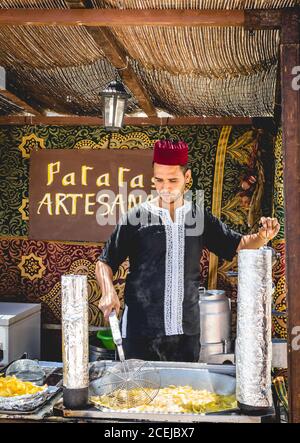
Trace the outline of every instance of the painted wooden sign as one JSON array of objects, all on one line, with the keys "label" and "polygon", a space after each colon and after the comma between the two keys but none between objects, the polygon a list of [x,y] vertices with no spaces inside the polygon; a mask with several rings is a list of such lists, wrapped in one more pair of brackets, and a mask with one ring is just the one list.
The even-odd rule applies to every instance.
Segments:
[{"label": "painted wooden sign", "polygon": [[86,241],[99,242],[107,240],[113,230],[121,215],[140,202],[151,199],[151,193],[154,189],[152,178],[152,151],[130,150],[125,151],[105,149],[96,151],[55,149],[56,150],[42,150],[33,152],[30,161],[29,210],[29,238],[43,240]]}]

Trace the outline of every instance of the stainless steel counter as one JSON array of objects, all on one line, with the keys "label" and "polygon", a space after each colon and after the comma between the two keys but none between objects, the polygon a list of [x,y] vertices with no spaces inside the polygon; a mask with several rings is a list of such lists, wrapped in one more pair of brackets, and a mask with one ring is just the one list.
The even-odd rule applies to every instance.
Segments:
[{"label": "stainless steel counter", "polygon": [[[152,422],[166,423],[251,423],[274,422],[275,418],[274,414],[262,416],[248,416],[240,414],[239,410],[232,412],[226,412],[210,414],[163,413],[138,413],[117,411],[103,412],[90,405],[82,410],[67,410],[63,407],[62,400],[62,394],[61,390],[58,394],[38,410],[31,414],[22,414],[18,413],[10,414],[0,414],[0,422],[80,422],[125,423],[154,423]],[[204,382],[210,381],[216,390],[223,388],[217,384],[221,380],[229,382],[226,389],[232,390],[235,385],[235,367],[232,365],[208,365],[200,363],[154,362],[155,366],[160,367],[163,378],[162,384],[167,383],[172,384],[173,379],[177,379],[181,385],[188,383],[201,387]],[[41,365],[48,368],[61,366],[61,363],[49,362],[41,362]],[[100,365],[114,365],[113,361],[101,361]],[[218,378],[215,374],[220,374],[226,376]]]}]

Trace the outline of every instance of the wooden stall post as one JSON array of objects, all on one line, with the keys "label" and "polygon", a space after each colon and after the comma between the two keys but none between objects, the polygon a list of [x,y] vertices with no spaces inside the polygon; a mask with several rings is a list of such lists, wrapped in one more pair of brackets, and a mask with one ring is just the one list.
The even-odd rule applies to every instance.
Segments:
[{"label": "wooden stall post", "polygon": [[281,75],[282,110],[283,151],[284,159],[284,178],[285,212],[286,258],[286,266],[288,321],[288,372],[289,394],[289,422],[300,422],[300,296],[298,279],[300,268],[300,66],[299,9],[286,10],[282,14],[281,42],[280,51]]}]

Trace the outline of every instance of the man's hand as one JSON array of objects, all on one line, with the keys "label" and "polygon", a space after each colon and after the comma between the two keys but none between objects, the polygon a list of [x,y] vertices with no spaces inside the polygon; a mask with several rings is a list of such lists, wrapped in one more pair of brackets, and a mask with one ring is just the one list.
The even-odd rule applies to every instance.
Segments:
[{"label": "man's hand", "polygon": [[109,321],[108,320],[109,315],[115,308],[117,316],[120,309],[120,302],[114,287],[113,282],[113,274],[112,270],[109,265],[99,260],[96,264],[95,274],[101,290],[102,294],[98,307],[103,313],[105,321]]},{"label": "man's hand", "polygon": [[277,219],[268,217],[262,217],[260,220],[260,227],[258,233],[253,234],[243,235],[237,249],[237,252],[243,249],[257,249],[267,244],[269,240],[273,239],[278,233],[280,229],[280,225]]},{"label": "man's hand", "polygon": [[119,314],[120,307],[120,303],[119,299],[115,290],[114,289],[110,291],[110,293],[103,295],[100,300],[98,307],[102,311],[104,316],[104,320],[108,321],[109,314],[114,310],[115,310],[117,315]]},{"label": "man's hand", "polygon": [[280,229],[280,225],[277,219],[278,218],[262,217],[261,216],[260,223],[259,234],[261,238],[265,240],[266,244],[269,240],[272,240],[278,233]]}]

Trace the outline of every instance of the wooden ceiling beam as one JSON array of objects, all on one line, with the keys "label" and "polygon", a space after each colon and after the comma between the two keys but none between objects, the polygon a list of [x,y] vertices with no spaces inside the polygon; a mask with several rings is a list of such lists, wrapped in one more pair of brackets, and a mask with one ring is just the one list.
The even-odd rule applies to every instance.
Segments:
[{"label": "wooden ceiling beam", "polygon": [[245,10],[245,20],[244,25],[245,29],[250,30],[275,29],[281,28],[282,22],[282,15],[284,10],[277,9],[275,10]]},{"label": "wooden ceiling beam", "polygon": [[[42,26],[86,26],[117,27],[140,26],[178,26],[199,27],[203,26],[210,27],[246,26],[252,29],[276,28],[281,26],[281,18],[282,10],[278,9],[270,10],[191,10],[186,9],[176,10],[164,10],[150,9],[146,10],[112,9],[86,9],[81,8],[69,9],[0,9],[0,25],[16,26],[19,25]],[[78,3],[86,3],[83,0]],[[254,17],[250,24],[251,17]]]},{"label": "wooden ceiling beam", "polygon": [[[110,30],[106,28],[92,27],[87,27],[86,29],[93,38],[95,42],[114,67],[118,69],[123,69],[119,73],[124,83],[132,93],[137,101],[141,109],[145,112],[148,117],[155,117],[157,113],[146,90],[144,89],[132,67],[128,63],[128,55],[126,50],[120,42]],[[87,0],[76,0],[68,2],[70,9],[76,9],[78,4],[82,7],[88,8],[90,6]]]},{"label": "wooden ceiling beam", "polygon": [[[246,117],[220,117],[216,116],[208,117],[175,117],[165,118],[154,117],[150,118],[136,117],[124,117],[124,125],[139,126],[170,126],[193,125],[252,125],[252,118]],[[95,126],[103,126],[103,119],[98,117],[80,116],[73,115],[59,116],[25,116],[9,115],[9,116],[0,116],[0,125],[26,125],[30,124],[37,125],[55,125],[70,126],[74,125]]]},{"label": "wooden ceiling beam", "polygon": [[5,88],[0,87],[0,95],[4,97],[10,102],[19,107],[23,109],[24,111],[33,115],[40,115],[40,113],[37,109],[33,107],[28,103],[22,99],[17,95],[13,92]]},{"label": "wooden ceiling beam", "polygon": [[108,60],[110,61],[115,68],[120,69],[119,73],[124,83],[132,93],[142,110],[146,113],[148,117],[155,117],[157,114],[156,110],[147,92],[140,82],[136,74],[128,61],[129,60],[127,52],[123,46],[109,29],[103,28],[86,28],[96,43],[103,52]]}]

